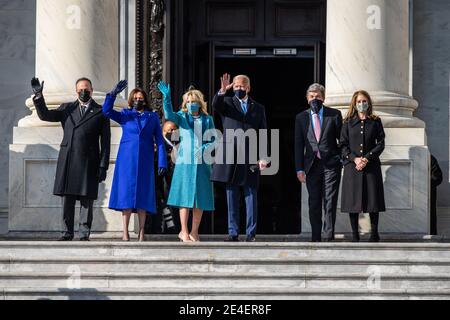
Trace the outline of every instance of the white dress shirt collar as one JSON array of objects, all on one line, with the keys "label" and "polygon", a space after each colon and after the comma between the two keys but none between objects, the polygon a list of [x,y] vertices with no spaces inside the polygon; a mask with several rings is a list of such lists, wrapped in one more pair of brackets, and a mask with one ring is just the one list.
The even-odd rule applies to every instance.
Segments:
[{"label": "white dress shirt collar", "polygon": [[89,109],[90,105],[91,105],[92,99],[90,99],[87,103],[83,103],[83,102],[79,100],[80,108],[84,106],[86,107],[86,110]]},{"label": "white dress shirt collar", "polygon": [[249,100],[248,96],[244,99],[239,99],[238,97],[238,99],[242,105],[242,103],[248,104],[248,100]]}]

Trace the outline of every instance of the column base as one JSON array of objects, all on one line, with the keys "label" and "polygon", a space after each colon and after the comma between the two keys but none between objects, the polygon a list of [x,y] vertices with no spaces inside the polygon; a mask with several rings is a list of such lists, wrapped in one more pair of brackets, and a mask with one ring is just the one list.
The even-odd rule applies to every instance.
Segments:
[{"label": "column base", "polygon": [[[381,233],[412,234],[429,234],[430,226],[429,208],[430,190],[429,174],[430,166],[430,156],[428,148],[425,144],[412,145],[402,144],[402,140],[395,137],[409,137],[410,141],[420,141],[426,137],[424,129],[398,128],[390,128],[389,132],[390,140],[382,157],[382,168],[387,212],[381,213],[379,229]],[[308,204],[308,194],[306,186],[302,186],[302,232],[311,232]],[[351,233],[351,228],[348,215],[340,213],[341,193],[340,193],[338,205],[336,228],[336,233]],[[367,215],[361,215],[360,221],[361,231],[366,233],[370,232],[370,221]]]},{"label": "column base", "polygon": [[[374,113],[381,117],[385,128],[425,128],[426,124],[421,120],[412,116],[419,106],[418,102],[409,96],[385,91],[372,91],[374,92],[369,92],[372,98],[374,106]],[[340,110],[344,116],[346,115],[352,98],[353,94],[328,94],[325,105]]]},{"label": "column base", "polygon": [[[33,234],[53,232],[60,232],[62,228],[62,198],[53,195],[53,190],[56,167],[60,143],[62,139],[62,131],[60,127],[31,127],[27,128],[14,128],[14,138],[13,143],[10,147],[9,178],[9,200],[8,233],[29,233]],[[108,209],[109,198],[114,168],[121,132],[121,128],[112,128],[111,161],[107,181],[99,186],[99,200],[95,202],[93,232],[105,233],[122,231],[122,214]],[[76,214],[75,226],[78,226],[78,214]],[[132,221],[131,229],[135,222]]]},{"label": "column base", "polygon": [[0,208],[0,235],[3,235],[8,233],[8,211],[6,210],[1,210]]}]

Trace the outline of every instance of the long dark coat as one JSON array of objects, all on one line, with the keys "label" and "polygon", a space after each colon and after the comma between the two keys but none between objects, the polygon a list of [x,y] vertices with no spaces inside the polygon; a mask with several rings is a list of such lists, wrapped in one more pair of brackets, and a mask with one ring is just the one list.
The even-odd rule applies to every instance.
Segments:
[{"label": "long dark coat", "polygon": [[110,120],[105,117],[102,112],[102,107],[92,100],[90,105],[83,118],[81,118],[80,106],[78,101],[72,103],[62,104],[57,110],[49,110],[46,105],[44,98],[39,99],[34,99],[34,103],[39,117],[42,121],[53,122],[61,122],[64,131],[64,135],[60,150],[57,166],[54,190],[54,195],[61,196],[65,196],[69,195],[79,197],[86,197],[92,200],[97,200],[98,196],[99,182],[99,170],[101,167],[107,170],[109,166],[111,134],[110,125]]},{"label": "long dark coat", "polygon": [[[260,175],[259,171],[252,172],[250,167],[256,164],[251,162],[249,158],[249,142],[247,138],[244,146],[244,140],[227,135],[227,130],[237,130],[241,129],[245,132],[250,129],[254,129],[257,132],[262,129],[267,129],[266,115],[264,106],[249,98],[248,103],[248,112],[244,114],[239,100],[235,97],[230,97],[215,95],[213,102],[213,109],[220,114],[223,126],[223,139],[222,143],[223,153],[223,160],[213,165],[212,181],[241,186],[247,186],[255,188],[259,186]],[[234,164],[227,164],[227,149],[234,148]],[[238,164],[238,149],[245,150],[246,156],[246,161],[242,164]]]},{"label": "long dark coat", "polygon": [[[343,179],[341,211],[353,213],[373,213],[386,211],[383,182],[381,167],[380,157],[385,148],[385,134],[381,119],[369,119],[362,121],[357,117],[344,122],[341,134],[341,144],[344,161],[344,175]],[[358,157],[364,157],[370,161],[362,172],[357,171],[354,160]]]}]

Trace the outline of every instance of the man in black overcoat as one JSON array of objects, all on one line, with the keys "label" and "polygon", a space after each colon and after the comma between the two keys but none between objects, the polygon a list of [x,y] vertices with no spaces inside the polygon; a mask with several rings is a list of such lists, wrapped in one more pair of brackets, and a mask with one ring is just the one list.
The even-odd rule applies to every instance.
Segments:
[{"label": "man in black overcoat", "polygon": [[[240,204],[241,190],[244,193],[247,213],[246,242],[252,242],[256,241],[258,207],[258,190],[261,171],[265,170],[268,165],[267,161],[260,159],[258,150],[259,139],[251,147],[249,139],[242,137],[246,134],[253,132],[259,137],[260,130],[267,130],[265,107],[255,101],[249,96],[251,85],[249,77],[244,75],[236,76],[231,84],[229,74],[225,74],[221,79],[221,88],[213,100],[213,108],[221,117],[224,131],[222,144],[223,158],[218,161],[216,156],[216,163],[213,167],[212,181],[226,184],[228,211],[229,236],[225,241],[230,242],[239,241]],[[235,92],[233,97],[225,96],[231,88]],[[252,147],[257,152],[249,152]],[[256,155],[253,160],[251,154]],[[234,157],[231,155],[234,149]],[[244,134],[240,137],[239,132]]]},{"label": "man in black overcoat", "polygon": [[339,142],[343,122],[341,112],[323,105],[325,98],[325,88],[318,84],[312,84],[308,90],[307,97],[310,108],[296,117],[295,142],[296,166],[299,181],[306,184],[309,195],[309,213],[312,232],[312,242],[322,242],[322,228],[325,236],[324,241],[329,242],[334,240],[337,205],[342,168],[341,153]]},{"label": "man in black overcoat", "polygon": [[93,89],[92,82],[86,78],[79,79],[76,83],[77,101],[63,104],[57,110],[48,110],[43,94],[44,82],[40,83],[39,79],[33,77],[32,86],[34,94],[33,101],[40,119],[49,122],[61,122],[64,133],[58,158],[54,190],[54,195],[63,197],[63,234],[60,241],[72,241],[74,237],[74,218],[76,200],[81,201],[79,233],[81,241],[89,241],[93,218],[93,204],[98,197],[99,183],[105,182],[109,165],[111,136],[110,121],[102,114],[102,107],[92,99]]}]

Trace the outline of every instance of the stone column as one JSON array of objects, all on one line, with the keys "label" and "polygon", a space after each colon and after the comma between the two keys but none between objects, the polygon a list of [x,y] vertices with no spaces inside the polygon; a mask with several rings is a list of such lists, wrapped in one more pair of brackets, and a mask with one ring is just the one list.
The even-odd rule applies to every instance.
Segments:
[{"label": "stone column", "polygon": [[[49,108],[56,108],[62,103],[76,100],[75,83],[78,78],[87,77],[92,80],[94,88],[94,99],[101,103],[106,95],[119,78],[119,15],[118,0],[37,0],[36,54],[36,76],[45,81],[45,95]],[[33,113],[30,117],[22,119],[19,123],[19,127],[42,126],[51,126],[51,124],[39,122],[32,102],[29,98],[26,103]],[[119,101],[118,105],[123,106],[123,101]]]},{"label": "stone column", "polygon": [[[106,94],[119,79],[119,6],[117,0],[37,0],[37,33],[36,76],[45,81],[44,95],[49,108],[53,109],[59,107],[62,103],[76,101],[75,83],[78,78],[87,77],[92,80],[94,88],[93,98],[101,105]],[[25,102],[32,112],[30,116],[22,119],[14,130],[13,144],[10,148],[9,211],[9,232],[15,235],[19,233],[45,234],[61,230],[61,199],[52,195],[56,165],[62,134],[60,124],[39,121],[31,99]],[[112,175],[114,171],[114,162],[121,133],[119,128],[115,127],[112,131],[111,163],[108,180],[100,187],[99,200],[96,204],[93,232],[117,232],[121,230],[121,215],[107,210]],[[122,99],[118,99],[116,107],[123,107],[127,103]]]},{"label": "stone column", "polygon": [[[429,159],[424,122],[414,117],[414,112],[418,107],[418,103],[410,95],[410,13],[409,0],[327,0],[327,41],[326,84],[327,94],[326,105],[341,110],[345,116],[352,96],[355,91],[363,89],[370,93],[374,101],[375,112],[381,117],[387,133],[386,150],[382,157],[386,199],[388,212],[381,216],[381,232],[407,234],[428,234],[428,210],[429,196],[428,175]],[[338,215],[337,232],[350,232],[348,216]],[[307,215],[307,197],[303,199],[304,220],[303,229],[309,231],[309,219]],[[362,219],[363,230],[367,231],[368,219]]]},{"label": "stone column", "polygon": [[424,128],[424,123],[418,119],[413,117],[413,112],[418,108],[418,103],[410,95],[410,54],[409,0],[390,1],[386,0],[345,0],[341,1],[329,0],[328,5],[327,28],[327,63],[326,68],[327,104],[332,107],[346,110],[354,92],[360,89],[364,89],[370,92],[376,104],[377,113],[383,117],[385,127],[393,127]]}]

